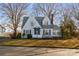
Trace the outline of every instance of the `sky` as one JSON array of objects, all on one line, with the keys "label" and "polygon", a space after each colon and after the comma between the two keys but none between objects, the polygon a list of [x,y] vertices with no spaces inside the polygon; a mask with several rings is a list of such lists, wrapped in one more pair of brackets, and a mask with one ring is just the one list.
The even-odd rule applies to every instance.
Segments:
[{"label": "sky", "polygon": [[[35,4],[36,3],[31,3],[28,7],[26,11],[27,16],[31,16],[33,14],[34,16],[33,11],[34,11],[33,8]],[[7,22],[5,17],[3,17],[2,12],[1,10],[0,12],[0,24],[2,24]],[[60,20],[56,20],[58,17],[58,15],[55,20],[55,24],[57,23],[58,25],[59,21]]]},{"label": "sky", "polygon": [[[69,8],[73,5],[71,3],[67,4],[69,3],[62,3],[64,4],[59,3],[56,8],[58,10],[62,10],[62,7],[64,9]],[[60,14],[62,13],[57,14],[54,18],[54,24],[59,25],[62,19],[63,19],[61,15]],[[31,3],[27,9],[26,11],[27,15],[30,15],[28,16],[32,15],[33,12],[33,10],[34,12],[33,7],[35,3]],[[7,22],[4,20],[7,18],[1,17],[0,18],[0,24]],[[2,15],[0,11],[0,17]],[[76,5],[76,4],[75,3],[75,5]]]},{"label": "sky", "polygon": [[[62,10],[62,8],[65,9],[65,8],[69,8],[73,5],[70,3],[69,4],[63,3],[59,3],[56,8],[58,10]],[[61,15],[60,14],[62,13],[57,14],[54,18],[54,24],[59,25],[60,25],[61,20],[63,19]],[[28,8],[28,14],[31,15],[32,15],[32,11],[35,4],[36,3],[32,3]]]},{"label": "sky", "polygon": [[0,0],[1,3],[78,3],[79,1],[77,0]]}]

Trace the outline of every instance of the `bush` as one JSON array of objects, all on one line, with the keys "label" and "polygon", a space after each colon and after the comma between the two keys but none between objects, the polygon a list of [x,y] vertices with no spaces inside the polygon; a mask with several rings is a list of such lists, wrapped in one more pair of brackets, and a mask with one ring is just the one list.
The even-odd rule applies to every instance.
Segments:
[{"label": "bush", "polygon": [[13,39],[14,39],[14,36],[12,32],[10,35],[9,33],[10,38]]},{"label": "bush", "polygon": [[32,38],[32,34],[27,34],[27,37],[28,39]]},{"label": "bush", "polygon": [[18,39],[21,38],[21,33],[18,33],[16,37],[16,38],[14,37],[16,36],[12,33],[8,35],[11,37],[9,38],[14,39]]},{"label": "bush", "polygon": [[63,39],[64,38],[71,38],[77,35],[75,33],[76,28],[75,24],[73,20],[72,21],[70,17],[69,20],[67,17],[69,16],[65,15],[64,20],[64,22],[63,20],[60,27],[61,29]]},{"label": "bush", "polygon": [[1,36],[0,35],[0,39],[9,39],[9,37]]},{"label": "bush", "polygon": [[25,33],[23,33],[23,36],[25,36]]},{"label": "bush", "polygon": [[67,39],[72,38],[71,34],[68,32],[63,32],[63,38]]},{"label": "bush", "polygon": [[21,33],[18,33],[17,36],[18,39],[21,38]]}]

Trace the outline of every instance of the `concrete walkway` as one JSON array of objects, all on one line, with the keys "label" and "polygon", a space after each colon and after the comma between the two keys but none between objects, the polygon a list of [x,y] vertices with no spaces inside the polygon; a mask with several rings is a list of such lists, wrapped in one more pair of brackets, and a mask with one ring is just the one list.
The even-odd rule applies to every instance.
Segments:
[{"label": "concrete walkway", "polygon": [[4,46],[0,46],[0,56],[38,56],[36,55],[41,56],[79,56],[79,49],[66,49],[52,48],[44,48],[30,47],[14,47]]}]

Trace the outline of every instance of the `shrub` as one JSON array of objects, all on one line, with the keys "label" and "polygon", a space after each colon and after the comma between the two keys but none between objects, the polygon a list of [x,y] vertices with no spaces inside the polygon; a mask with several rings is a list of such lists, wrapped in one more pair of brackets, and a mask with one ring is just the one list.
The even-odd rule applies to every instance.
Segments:
[{"label": "shrub", "polygon": [[25,36],[25,33],[23,33],[23,36]]},{"label": "shrub", "polygon": [[63,38],[68,39],[68,38],[72,38],[71,34],[68,32],[63,32]]},{"label": "shrub", "polygon": [[4,36],[0,36],[0,39],[9,39],[9,37]]},{"label": "shrub", "polygon": [[17,36],[18,39],[21,38],[21,33],[18,33]]},{"label": "shrub", "polygon": [[61,24],[60,29],[61,27],[61,33],[63,38],[71,38],[77,35],[75,33],[76,27],[74,23],[71,19],[64,19],[64,20]]},{"label": "shrub", "polygon": [[9,33],[10,38],[13,39],[14,39],[14,36],[12,32],[10,35]]},{"label": "shrub", "polygon": [[27,34],[27,37],[28,39],[32,38],[32,34]]},{"label": "shrub", "polygon": [[16,36],[12,33],[10,34],[9,35],[11,39],[18,39],[21,38],[21,33],[17,33],[17,34],[16,38],[14,37]]}]

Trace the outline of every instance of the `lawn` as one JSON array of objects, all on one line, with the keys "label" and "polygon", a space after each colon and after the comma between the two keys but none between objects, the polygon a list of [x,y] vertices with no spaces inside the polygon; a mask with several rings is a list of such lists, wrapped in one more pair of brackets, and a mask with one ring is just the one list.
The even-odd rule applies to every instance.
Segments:
[{"label": "lawn", "polygon": [[58,47],[63,48],[79,48],[79,40],[77,39],[73,39],[59,40],[54,40],[56,39],[52,40],[54,39],[50,40],[46,40],[42,39],[44,40],[40,39],[42,40],[34,39],[15,39],[17,40],[13,40],[6,42],[1,43],[0,45],[5,46],[19,46],[32,47],[56,47],[60,48]]},{"label": "lawn", "polygon": [[8,35],[0,34],[0,39],[8,38],[9,36]]}]

